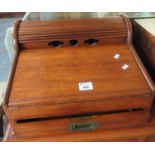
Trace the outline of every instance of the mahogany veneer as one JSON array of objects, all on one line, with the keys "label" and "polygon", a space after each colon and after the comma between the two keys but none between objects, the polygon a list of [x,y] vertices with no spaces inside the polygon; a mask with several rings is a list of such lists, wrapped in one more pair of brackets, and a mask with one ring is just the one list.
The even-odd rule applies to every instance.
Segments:
[{"label": "mahogany veneer", "polygon": [[[17,22],[14,28],[14,32],[16,55],[12,67],[8,88],[5,94],[3,107],[9,119],[15,137],[20,138],[29,138],[41,136],[59,136],[65,134],[69,136],[73,134],[86,132],[87,134],[101,132],[105,130],[118,129],[141,126],[147,123],[150,117],[150,111],[154,94],[154,86],[148,74],[136,53],[132,45],[132,30],[130,22],[127,17],[121,16],[119,17],[96,19],[68,20],[52,21]],[[80,91],[78,84],[82,82],[92,82],[93,89]],[[117,60],[113,57],[117,55],[121,56]],[[123,69],[124,65],[128,67]]]}]

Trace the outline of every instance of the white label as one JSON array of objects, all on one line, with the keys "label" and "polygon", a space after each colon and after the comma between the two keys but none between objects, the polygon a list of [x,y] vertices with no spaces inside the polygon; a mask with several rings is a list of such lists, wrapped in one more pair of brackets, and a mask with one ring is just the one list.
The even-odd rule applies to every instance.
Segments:
[{"label": "white label", "polygon": [[120,58],[120,54],[116,53],[114,56],[114,60],[115,58],[116,60]]},{"label": "white label", "polygon": [[129,67],[129,65],[128,64],[124,64],[122,67],[123,70],[127,70]]},{"label": "white label", "polygon": [[79,89],[80,91],[85,90],[93,90],[93,87],[92,82],[83,82],[79,83]]}]

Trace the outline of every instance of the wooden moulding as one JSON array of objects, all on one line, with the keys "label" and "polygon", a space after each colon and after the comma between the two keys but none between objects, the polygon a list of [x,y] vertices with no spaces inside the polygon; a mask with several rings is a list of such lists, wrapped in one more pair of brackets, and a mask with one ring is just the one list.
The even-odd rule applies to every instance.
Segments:
[{"label": "wooden moulding", "polygon": [[132,43],[132,36],[133,30],[132,32],[132,27],[131,23],[129,19],[126,15],[121,15],[121,16],[123,19],[127,27],[128,32],[127,43],[129,45],[133,44]]},{"label": "wooden moulding", "polygon": [[16,52],[19,52],[20,49],[18,41],[18,33],[21,21],[22,20],[17,20],[14,25],[13,36],[13,42],[14,48]]},{"label": "wooden moulding", "polygon": [[129,49],[130,48],[133,55],[139,67],[143,74],[151,89],[153,94],[155,94],[155,88],[154,83],[151,78],[144,66],[141,60],[135,50],[132,44],[132,36],[133,32],[131,23],[129,19],[126,15],[121,15],[121,16],[124,20],[124,21],[126,24],[128,31],[127,44],[129,45]]},{"label": "wooden moulding", "polygon": [[14,75],[16,67],[17,61],[18,61],[18,57],[20,49],[18,43],[18,32],[19,26],[21,22],[20,20],[19,20],[15,22],[13,32],[13,40],[14,38],[13,42],[15,53],[11,66],[11,68],[8,76],[7,85],[5,92],[4,91],[3,101],[2,105],[4,110],[7,115],[8,116],[9,116],[8,103],[10,92],[11,88]]}]

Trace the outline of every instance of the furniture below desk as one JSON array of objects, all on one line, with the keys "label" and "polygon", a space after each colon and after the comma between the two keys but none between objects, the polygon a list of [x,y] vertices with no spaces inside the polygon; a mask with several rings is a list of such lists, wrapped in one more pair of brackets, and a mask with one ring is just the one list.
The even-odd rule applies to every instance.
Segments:
[{"label": "furniture below desk", "polygon": [[145,19],[137,19],[133,21],[134,35],[134,45],[145,66],[149,72],[154,82],[155,82],[155,18],[149,18]]}]

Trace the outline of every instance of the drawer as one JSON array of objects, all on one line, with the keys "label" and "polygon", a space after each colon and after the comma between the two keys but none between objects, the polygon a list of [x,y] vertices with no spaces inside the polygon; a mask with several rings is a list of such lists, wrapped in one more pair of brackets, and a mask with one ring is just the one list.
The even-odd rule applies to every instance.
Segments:
[{"label": "drawer", "polygon": [[126,128],[142,126],[143,125],[148,121],[150,115],[151,114],[147,111],[140,110],[140,111],[125,112],[113,113],[102,114],[102,113],[94,115],[90,115],[81,117],[61,118],[42,118],[27,120],[21,120],[16,123],[14,130],[17,137],[27,137],[46,136],[60,136],[66,134],[72,134],[76,133],[77,134],[83,132],[91,132],[109,130]]}]

